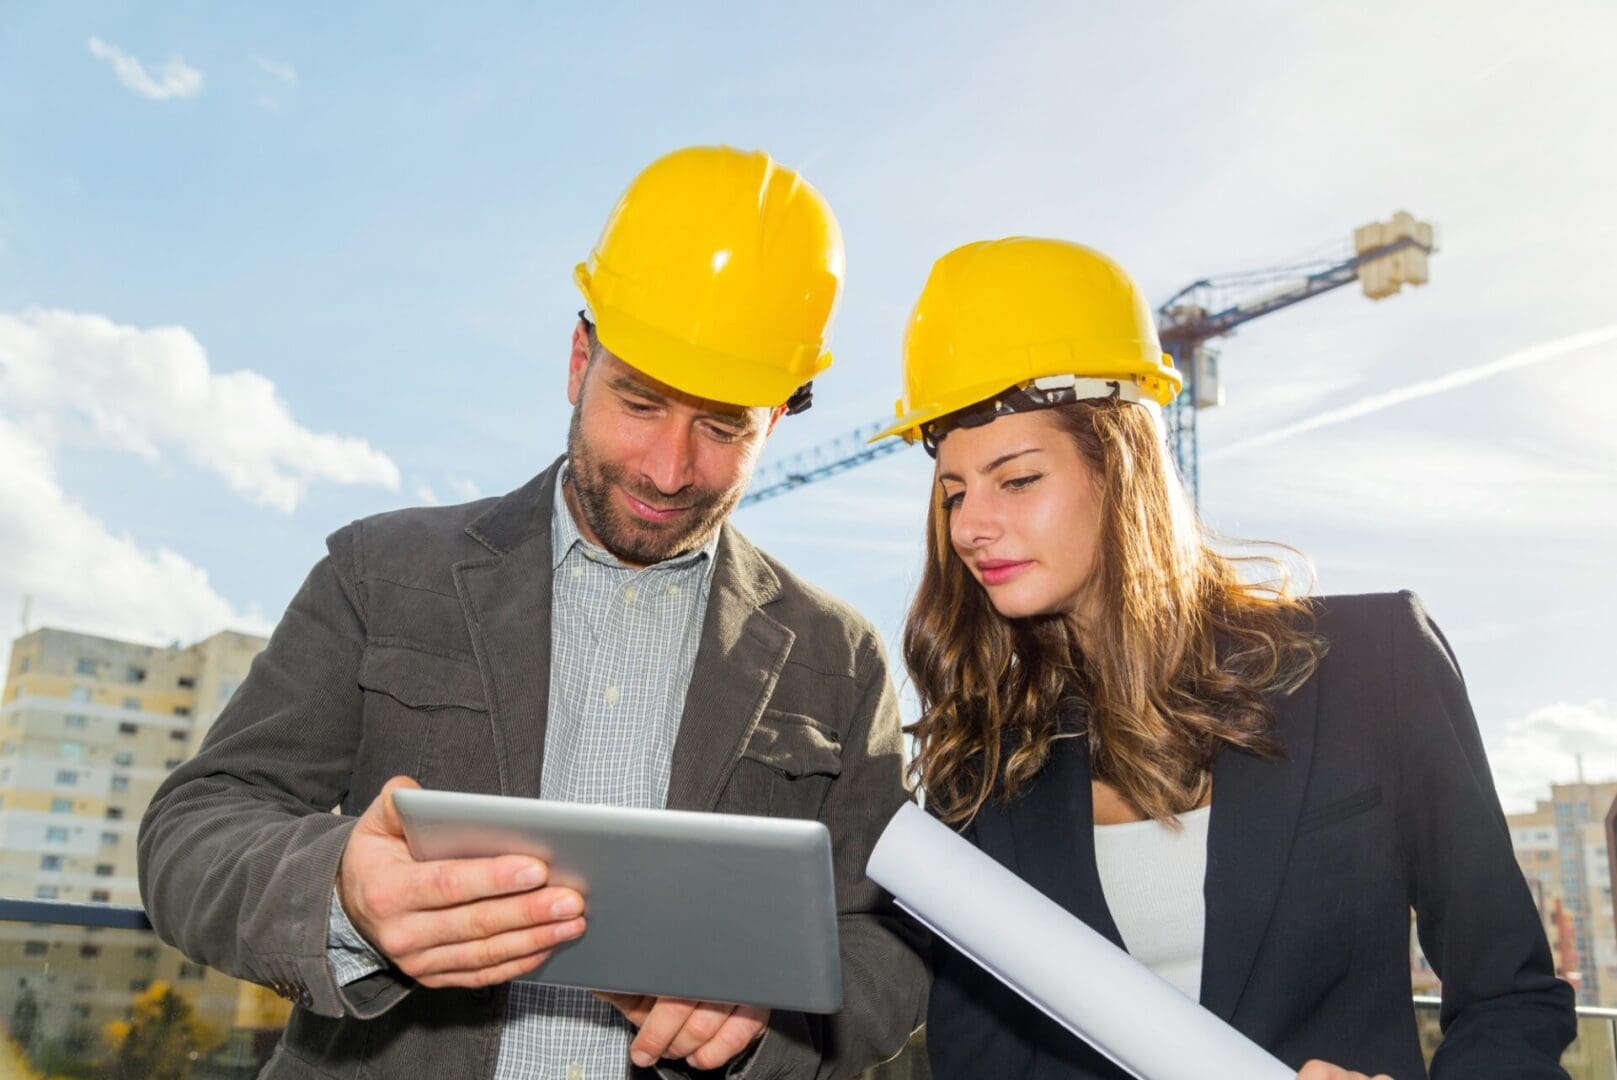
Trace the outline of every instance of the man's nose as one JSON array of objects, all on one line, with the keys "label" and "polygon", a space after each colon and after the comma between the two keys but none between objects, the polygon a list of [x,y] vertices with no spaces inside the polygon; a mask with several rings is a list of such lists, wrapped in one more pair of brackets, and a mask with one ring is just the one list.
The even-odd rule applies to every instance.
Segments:
[{"label": "man's nose", "polygon": [[662,494],[672,496],[690,486],[694,480],[694,452],[691,427],[683,423],[671,422],[666,424],[641,459],[641,474]]}]

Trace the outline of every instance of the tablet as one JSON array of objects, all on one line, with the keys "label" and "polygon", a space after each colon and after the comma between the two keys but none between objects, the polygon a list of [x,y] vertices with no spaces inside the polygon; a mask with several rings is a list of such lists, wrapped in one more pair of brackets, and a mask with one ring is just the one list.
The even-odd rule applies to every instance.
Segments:
[{"label": "tablet", "polygon": [[753,1005],[815,1013],[836,1012],[842,1001],[836,905],[829,832],[820,822],[725,814],[636,809],[421,789],[402,789],[392,792],[412,855],[418,860],[528,854],[549,862],[551,883],[577,888],[585,897],[586,932],[557,948],[543,966],[522,979],[543,984]]}]

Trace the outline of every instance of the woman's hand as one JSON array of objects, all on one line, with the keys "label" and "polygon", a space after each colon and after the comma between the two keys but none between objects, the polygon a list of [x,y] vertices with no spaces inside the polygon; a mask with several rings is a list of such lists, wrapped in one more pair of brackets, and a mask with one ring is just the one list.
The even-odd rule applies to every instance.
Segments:
[{"label": "woman's hand", "polygon": [[1308,1061],[1298,1075],[1298,1080],[1393,1080],[1388,1074],[1378,1074],[1374,1077],[1315,1059]]}]

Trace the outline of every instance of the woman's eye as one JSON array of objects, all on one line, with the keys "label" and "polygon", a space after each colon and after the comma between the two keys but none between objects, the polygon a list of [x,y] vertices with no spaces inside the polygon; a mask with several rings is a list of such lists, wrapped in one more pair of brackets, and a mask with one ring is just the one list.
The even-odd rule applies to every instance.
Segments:
[{"label": "woman's eye", "polygon": [[964,491],[960,491],[952,494],[945,493],[942,502],[943,510],[950,511],[958,507],[964,496]]},{"label": "woman's eye", "polygon": [[1020,490],[1028,488],[1042,478],[1042,474],[1028,474],[1028,475],[1011,478],[1006,481],[1004,486],[1013,490]]}]

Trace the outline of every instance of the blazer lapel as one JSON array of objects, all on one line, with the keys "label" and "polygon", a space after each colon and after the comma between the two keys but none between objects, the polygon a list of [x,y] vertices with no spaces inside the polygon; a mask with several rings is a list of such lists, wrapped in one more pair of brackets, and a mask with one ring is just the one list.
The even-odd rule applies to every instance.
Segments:
[{"label": "blazer lapel", "polygon": [[780,581],[759,553],[728,523],[721,532],[703,629],[672,757],[667,802],[669,809],[713,810],[728,777],[769,700],[796,635],[761,609],[780,593]]},{"label": "blazer lapel", "polygon": [[1275,735],[1285,753],[1284,760],[1266,760],[1247,753],[1225,750],[1215,758],[1204,895],[1207,906],[1200,1003],[1227,1022],[1233,1017],[1277,902],[1309,774],[1315,739],[1318,694],[1312,678],[1292,694],[1272,701],[1276,716]]},{"label": "blazer lapel", "polygon": [[491,557],[464,561],[454,566],[454,577],[484,684],[499,774],[500,794],[533,797],[539,795],[550,680],[552,561],[550,525],[560,460],[528,484],[503,498],[465,530],[494,553]]},{"label": "blazer lapel", "polygon": [[1014,869],[1022,879],[1120,947],[1124,945],[1104,897],[1094,852],[1092,779],[1087,735],[1073,735],[1054,740],[1047,764],[1022,796],[1009,806],[1007,815],[1015,857]]}]

